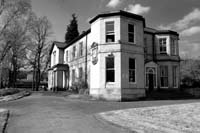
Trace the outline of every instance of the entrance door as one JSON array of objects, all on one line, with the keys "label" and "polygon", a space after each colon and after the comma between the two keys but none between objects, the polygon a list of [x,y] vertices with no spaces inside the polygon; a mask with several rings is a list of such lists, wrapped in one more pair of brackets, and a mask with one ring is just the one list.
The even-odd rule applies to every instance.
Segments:
[{"label": "entrance door", "polygon": [[154,67],[147,67],[146,70],[146,87],[148,90],[150,92],[154,90],[154,87],[155,89],[157,85],[156,81],[157,83],[156,78],[156,68]]},{"label": "entrance door", "polygon": [[148,78],[149,76],[149,92],[153,91],[154,89],[154,75],[151,73],[150,72]]}]

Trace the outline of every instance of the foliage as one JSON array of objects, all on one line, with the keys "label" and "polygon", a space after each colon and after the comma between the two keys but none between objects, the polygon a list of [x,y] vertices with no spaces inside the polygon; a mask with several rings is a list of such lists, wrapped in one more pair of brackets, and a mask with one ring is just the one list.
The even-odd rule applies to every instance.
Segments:
[{"label": "foliage", "polygon": [[6,89],[1,89],[0,92],[0,97],[3,96],[15,94],[19,92],[20,92],[20,90],[13,88],[10,88]]},{"label": "foliage", "polygon": [[47,17],[39,17],[39,19],[36,15],[32,14],[32,19],[30,28],[31,40],[33,45],[29,48],[29,55],[26,57],[29,59],[29,63],[32,67],[33,71],[34,89],[35,90],[37,91],[39,88],[41,77],[47,68],[49,61],[48,53],[50,46],[49,48],[49,44],[50,44],[48,39],[51,35],[52,34],[51,30],[52,26]]},{"label": "foliage", "polygon": [[65,35],[65,42],[68,43],[72,41],[74,39],[79,36],[78,27],[77,18],[75,14],[72,14],[72,20],[71,20],[69,25],[67,27],[67,31]]},{"label": "foliage", "polygon": [[72,87],[71,85],[70,90],[74,91],[74,92],[83,94],[86,89],[87,91],[88,85],[84,82],[86,81],[80,80],[77,82],[72,83]]},{"label": "foliage", "polygon": [[200,87],[200,60],[194,59],[186,59],[182,61],[180,66],[181,68],[180,67],[181,71],[180,69],[181,77],[181,85],[183,88],[187,87],[185,88],[192,87]]},{"label": "foliage", "polygon": [[[23,62],[25,55],[26,44],[28,39],[27,33],[27,29],[29,20],[29,15],[31,11],[31,5],[29,0],[1,0],[0,9],[0,19],[1,23],[0,30],[0,67],[5,67],[5,66],[10,69],[10,73],[9,75],[13,77],[9,77],[9,85],[15,86],[14,85],[16,81],[19,68],[23,66]],[[0,80],[6,76],[9,76],[0,74]],[[0,69],[3,70],[3,68]]]}]

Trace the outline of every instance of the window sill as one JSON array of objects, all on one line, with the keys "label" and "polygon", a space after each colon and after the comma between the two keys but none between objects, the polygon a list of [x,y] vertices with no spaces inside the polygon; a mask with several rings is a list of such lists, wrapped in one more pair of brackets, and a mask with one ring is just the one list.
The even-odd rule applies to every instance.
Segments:
[{"label": "window sill", "polygon": [[137,84],[137,82],[129,82],[129,84]]},{"label": "window sill", "polygon": [[106,82],[106,84],[110,85],[115,84],[115,82]]},{"label": "window sill", "polygon": [[159,87],[162,89],[166,89],[170,87],[168,87]]}]

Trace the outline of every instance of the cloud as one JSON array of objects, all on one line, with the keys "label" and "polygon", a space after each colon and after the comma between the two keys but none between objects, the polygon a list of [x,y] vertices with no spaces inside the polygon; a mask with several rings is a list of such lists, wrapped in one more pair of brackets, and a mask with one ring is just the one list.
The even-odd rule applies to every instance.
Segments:
[{"label": "cloud", "polygon": [[182,31],[180,34],[183,36],[191,36],[195,34],[200,33],[200,26],[194,26],[192,27]]},{"label": "cloud", "polygon": [[136,14],[141,14],[139,15],[144,14],[149,12],[151,8],[147,6],[146,7],[139,4],[134,4],[136,5],[130,4],[131,5],[127,5],[129,6],[123,10]]},{"label": "cloud", "polygon": [[193,11],[186,15],[181,19],[175,22],[168,25],[161,25],[157,28],[162,29],[167,29],[180,30],[184,30],[193,25],[199,22],[200,22],[200,9],[196,8],[193,10]]},{"label": "cloud", "polygon": [[121,4],[122,2],[122,0],[110,0],[108,4],[106,6],[111,8],[115,8]]}]

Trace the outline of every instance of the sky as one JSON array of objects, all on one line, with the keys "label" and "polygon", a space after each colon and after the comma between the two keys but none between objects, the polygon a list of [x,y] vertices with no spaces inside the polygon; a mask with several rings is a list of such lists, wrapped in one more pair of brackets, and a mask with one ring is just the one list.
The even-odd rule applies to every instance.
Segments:
[{"label": "sky", "polygon": [[47,16],[52,24],[52,29],[54,34],[50,37],[54,41],[64,41],[64,37],[66,30],[68,24],[69,24],[72,17],[70,16],[74,13],[77,15],[79,32],[81,33],[86,30],[90,28],[89,22],[88,21],[99,13],[107,11],[119,10],[123,10],[137,14],[142,16],[146,19],[146,23],[147,27],[158,29],[164,29],[173,30],[177,31],[180,35],[179,46],[180,56],[183,58],[195,58],[200,57],[200,0],[32,0],[32,7],[34,12],[39,16]]}]

